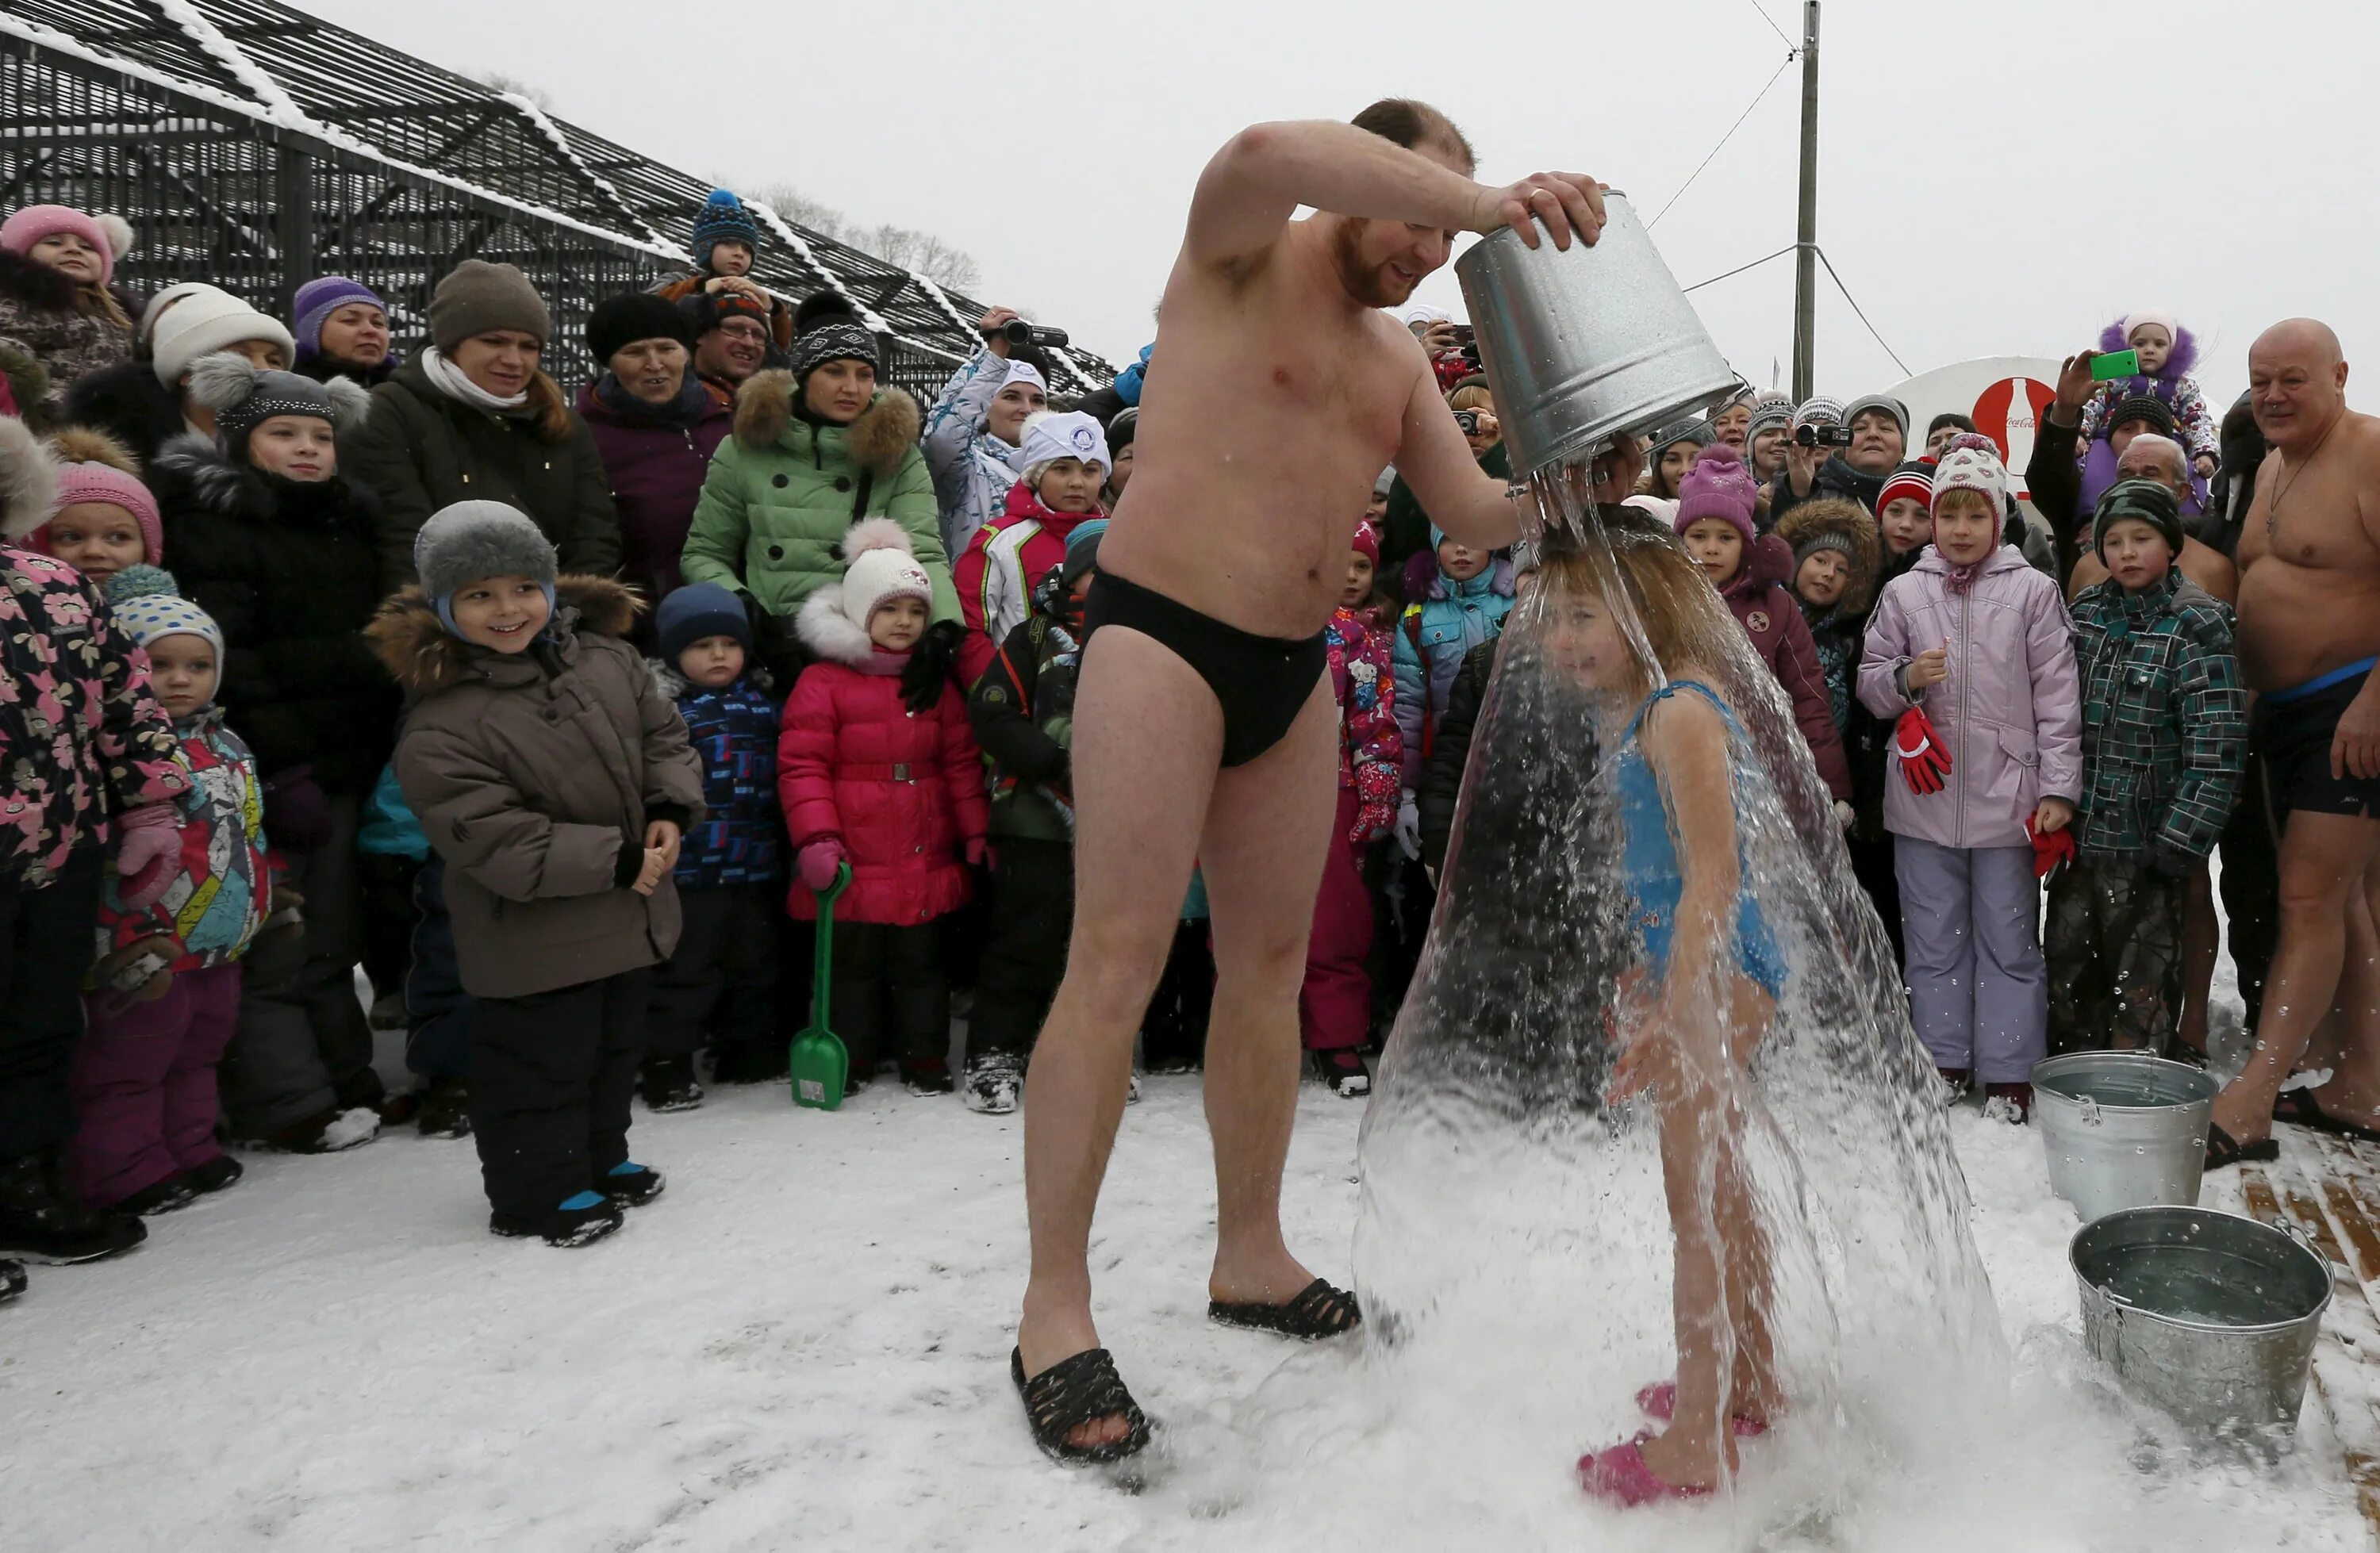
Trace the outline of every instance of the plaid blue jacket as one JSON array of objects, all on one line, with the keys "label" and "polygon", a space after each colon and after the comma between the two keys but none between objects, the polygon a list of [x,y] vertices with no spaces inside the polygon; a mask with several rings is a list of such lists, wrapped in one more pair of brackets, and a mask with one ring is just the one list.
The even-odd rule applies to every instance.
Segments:
[{"label": "plaid blue jacket", "polygon": [[2175,852],[2204,858],[2218,839],[2242,790],[2248,733],[2247,699],[2234,648],[2231,609],[2186,580],[2176,566],[2160,586],[2130,596],[2111,578],[2084,590],[2070,607],[2082,691],[2084,777],[2077,841],[2086,854],[2134,854],[2158,843]]}]

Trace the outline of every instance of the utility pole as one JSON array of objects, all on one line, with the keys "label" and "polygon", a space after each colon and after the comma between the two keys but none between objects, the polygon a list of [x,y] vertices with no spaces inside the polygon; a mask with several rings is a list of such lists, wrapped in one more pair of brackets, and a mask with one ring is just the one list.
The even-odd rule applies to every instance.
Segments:
[{"label": "utility pole", "polygon": [[1820,0],[1805,0],[1804,32],[1802,44],[1803,87],[1792,382],[1796,403],[1808,399],[1815,393],[1815,309],[1816,261],[1816,198]]}]

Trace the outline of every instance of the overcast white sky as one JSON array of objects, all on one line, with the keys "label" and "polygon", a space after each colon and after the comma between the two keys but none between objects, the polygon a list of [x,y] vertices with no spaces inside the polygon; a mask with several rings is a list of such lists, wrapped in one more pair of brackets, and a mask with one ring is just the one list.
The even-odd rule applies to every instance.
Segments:
[{"label": "overcast white sky", "polygon": [[[1433,4],[1309,0],[1038,0],[1027,6],[873,0],[848,6],[600,6],[557,0],[298,0],[316,14],[466,74],[498,69],[540,86],[561,115],[692,172],[758,183],[784,179],[861,220],[919,226],[960,242],[983,264],[982,296],[1033,310],[1118,361],[1144,344],[1198,168],[1233,130],[1266,117],[1348,116],[1376,96],[1403,92],[1437,103],[1467,129],[1498,182],[1548,166],[1587,171],[1631,193],[1647,218],[1670,198],[1783,59],[1785,45],[1747,0]],[[2219,406],[2244,385],[2246,346],[2265,324],[2298,312],[2327,319],[2380,382],[2379,203],[2372,195],[2380,136],[2380,8],[2364,0],[2168,0],[2143,6],[2050,0],[1829,0],[1822,40],[1820,242],[1879,331],[1913,372],[1985,354],[2065,354],[2131,307],[2167,307],[2202,339],[2204,386]],[[1792,242],[1799,68],[1788,72],[1654,233],[1682,284],[1696,283]],[[1694,295],[1705,321],[1737,369],[1760,384],[1791,362],[1791,256]],[[1903,377],[1821,275],[1817,386],[1847,397]],[[1798,3],[1755,0],[1787,33],[1800,33]],[[1460,308],[1451,268],[1420,295]]]}]

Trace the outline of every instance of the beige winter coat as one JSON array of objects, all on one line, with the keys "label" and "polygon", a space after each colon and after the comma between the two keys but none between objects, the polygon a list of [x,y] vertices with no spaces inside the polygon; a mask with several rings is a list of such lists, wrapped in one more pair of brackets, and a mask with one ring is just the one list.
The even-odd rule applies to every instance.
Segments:
[{"label": "beige winter coat", "polygon": [[523,997],[651,965],[672,953],[680,931],[679,900],[668,878],[648,897],[625,887],[649,820],[666,818],[688,827],[701,814],[701,770],[676,708],[660,694],[641,657],[623,640],[638,605],[628,588],[604,578],[564,576],[552,638],[515,656],[472,646],[448,633],[418,587],[384,601],[368,634],[409,699],[394,761],[403,793],[445,867],[444,886],[465,989],[477,997]]}]

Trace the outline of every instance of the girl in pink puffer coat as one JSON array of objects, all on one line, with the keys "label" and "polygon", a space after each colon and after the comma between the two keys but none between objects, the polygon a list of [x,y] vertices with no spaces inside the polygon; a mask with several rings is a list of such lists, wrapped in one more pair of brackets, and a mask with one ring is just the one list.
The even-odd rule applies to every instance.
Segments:
[{"label": "girl in pink puffer coat", "polygon": [[942,1095],[954,1087],[946,1063],[951,1001],[941,950],[941,919],[969,901],[971,869],[988,863],[989,801],[981,758],[958,687],[945,683],[931,711],[910,712],[900,677],[929,621],[933,587],[899,523],[872,517],[853,525],[842,543],[848,564],[840,583],[815,588],[796,615],[796,633],[819,660],[802,672],[782,717],[778,788],[798,868],[788,906],[796,919],[816,917],[818,898],[847,863],[852,880],[834,909],[830,1024],[847,1047],[851,1086],[863,1087],[880,1057],[897,1058],[912,1092]]},{"label": "girl in pink puffer coat", "polygon": [[1978,1080],[1987,1090],[1986,1114],[2021,1123],[2030,1116],[2029,1069],[2046,1053],[2046,970],[2038,941],[2038,857],[2047,858],[2072,817],[2082,778],[2080,686],[2069,618],[2055,584],[1998,540],[2007,479],[1990,441],[1966,433],[1943,455],[1933,483],[1934,540],[1912,570],[1888,584],[1868,627],[1858,681],[1860,698],[1879,719],[1900,720],[1886,788],[1885,825],[1894,837],[1912,1011],[1919,1033],[1954,1091]]}]

